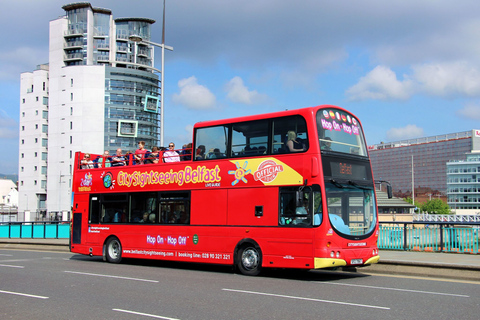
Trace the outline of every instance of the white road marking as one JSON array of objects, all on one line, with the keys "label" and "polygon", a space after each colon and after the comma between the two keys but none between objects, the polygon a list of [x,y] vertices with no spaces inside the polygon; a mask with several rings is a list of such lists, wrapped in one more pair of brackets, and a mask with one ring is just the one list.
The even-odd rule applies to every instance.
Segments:
[{"label": "white road marking", "polygon": [[0,290],[0,293],[2,293],[16,295],[27,297],[42,299],[48,299],[49,297],[35,295],[22,293],[6,291]]},{"label": "white road marking", "polygon": [[150,314],[133,311],[121,309],[111,309],[114,311],[122,312],[131,314],[138,315],[160,319],[173,320],[179,320],[179,319],[167,317],[165,317],[157,315]]},{"label": "white road marking", "polygon": [[24,268],[24,266],[20,266],[10,265],[0,264],[0,267],[4,267],[19,268]]},{"label": "white road marking", "polygon": [[337,283],[317,282],[318,283],[330,285],[338,285],[345,286],[358,287],[375,289],[386,290],[397,291],[408,292],[425,294],[438,295],[450,296],[461,297],[469,298],[471,296],[465,295],[456,294],[437,292],[433,292],[416,290],[406,289],[395,288],[381,287],[374,286],[360,285],[353,284]]},{"label": "white road marking", "polygon": [[344,305],[360,307],[371,308],[377,309],[390,310],[390,308],[386,307],[377,306],[352,303],[346,302],[327,300],[311,298],[293,296],[276,294],[259,292],[241,290],[229,289],[224,288],[221,290],[228,291],[242,293],[261,295],[292,299],[302,300],[327,303]]},{"label": "white road marking", "polygon": [[97,274],[80,272],[72,271],[64,271],[65,273],[69,273],[76,274],[92,276],[103,277],[120,279],[129,280],[139,281],[148,282],[157,283],[160,281],[154,280],[145,279],[126,277],[119,276],[107,275]]}]

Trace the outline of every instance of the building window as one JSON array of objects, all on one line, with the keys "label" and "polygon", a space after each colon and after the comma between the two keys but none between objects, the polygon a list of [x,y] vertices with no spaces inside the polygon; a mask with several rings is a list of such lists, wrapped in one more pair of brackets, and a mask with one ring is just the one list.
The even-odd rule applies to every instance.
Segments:
[{"label": "building window", "polygon": [[38,115],[39,114],[37,109],[35,112],[35,115]]},{"label": "building window", "polygon": [[71,79],[71,87],[73,87],[73,86],[74,81],[72,77]]},{"label": "building window", "polygon": [[72,131],[73,127],[73,122],[70,122],[70,128]]},{"label": "building window", "polygon": [[24,172],[24,167],[21,167],[21,172]]},{"label": "building window", "polygon": [[41,173],[43,174],[47,174],[47,166],[42,166],[41,169]]},{"label": "building window", "polygon": [[45,180],[41,180],[41,188],[45,189],[47,184],[47,181]]},{"label": "building window", "polygon": [[22,112],[22,117],[25,117],[25,112]]},{"label": "building window", "polygon": [[70,136],[70,144],[73,144],[73,138],[74,137]]},{"label": "building window", "polygon": [[37,95],[36,99],[37,103],[39,101],[39,97]]},{"label": "building window", "polygon": [[22,99],[22,103],[24,104],[25,103],[25,99]]},{"label": "building window", "polygon": [[70,115],[73,115],[73,107],[71,107],[70,110]]},{"label": "building window", "polygon": [[24,182],[22,180],[20,184],[21,184],[22,187],[24,184]]},{"label": "building window", "polygon": [[44,133],[48,133],[48,125],[44,124],[42,126],[42,132]]},{"label": "building window", "polygon": [[21,158],[24,158],[24,153],[22,153],[21,156]]},{"label": "building window", "polygon": [[73,93],[71,93],[71,101],[73,101]]},{"label": "building window", "polygon": [[24,143],[24,139],[22,139],[21,142],[22,146]]},{"label": "building window", "polygon": [[44,138],[42,138],[42,147],[47,147],[48,145],[48,139]]},{"label": "building window", "polygon": [[22,126],[22,131],[26,130],[25,129],[25,126]]},{"label": "building window", "polygon": [[36,166],[34,166],[34,171],[37,171],[38,169],[38,167]]},{"label": "building window", "polygon": [[37,157],[38,155],[37,151],[36,153],[35,151],[34,156]]},{"label": "building window", "polygon": [[47,90],[46,89],[46,84],[47,83],[43,82],[43,91]]},{"label": "building window", "polygon": [[44,110],[42,112],[42,118],[44,119],[48,119],[48,111]]},{"label": "building window", "polygon": [[48,97],[43,97],[43,105],[48,105]]},{"label": "building window", "polygon": [[37,180],[34,180],[34,184],[36,187],[37,183]]},{"label": "building window", "polygon": [[42,152],[42,160],[45,160],[46,162],[47,158],[47,153],[46,152]]},{"label": "building window", "polygon": [[38,124],[35,124],[35,129],[38,129]]},{"label": "building window", "polygon": [[35,138],[35,143],[38,143],[38,138]]}]

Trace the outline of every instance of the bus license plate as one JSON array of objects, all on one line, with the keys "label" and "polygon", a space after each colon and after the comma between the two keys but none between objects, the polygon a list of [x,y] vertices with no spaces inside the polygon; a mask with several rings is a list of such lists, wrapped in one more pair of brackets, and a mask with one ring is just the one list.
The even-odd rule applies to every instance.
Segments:
[{"label": "bus license plate", "polygon": [[363,264],[363,260],[361,259],[352,259],[351,262],[352,265],[356,265]]}]

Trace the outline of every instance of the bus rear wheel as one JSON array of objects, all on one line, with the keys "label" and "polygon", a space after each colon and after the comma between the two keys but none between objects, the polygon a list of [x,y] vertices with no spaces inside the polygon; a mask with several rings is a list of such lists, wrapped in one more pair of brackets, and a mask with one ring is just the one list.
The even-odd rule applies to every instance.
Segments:
[{"label": "bus rear wheel", "polygon": [[119,263],[122,259],[122,255],[121,257],[122,251],[122,247],[120,242],[117,237],[112,237],[107,241],[106,246],[106,257],[108,262],[115,263]]},{"label": "bus rear wheel", "polygon": [[262,266],[262,255],[260,249],[253,245],[249,244],[248,245],[241,247],[238,252],[237,259],[237,267],[240,272],[245,275],[254,276],[260,274]]}]

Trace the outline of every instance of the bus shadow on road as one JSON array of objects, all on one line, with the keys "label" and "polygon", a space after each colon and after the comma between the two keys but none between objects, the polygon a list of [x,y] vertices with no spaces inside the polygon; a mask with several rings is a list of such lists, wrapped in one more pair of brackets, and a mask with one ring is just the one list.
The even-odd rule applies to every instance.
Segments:
[{"label": "bus shadow on road", "polygon": [[[323,269],[311,270],[293,269],[271,268],[264,268],[258,277],[285,279],[304,281],[331,281],[354,278],[365,277],[370,277],[370,275],[359,273],[356,268],[338,268],[337,270]],[[243,276],[236,272],[232,265],[219,265],[215,264],[167,261],[163,260],[137,259],[130,259],[126,258],[121,260],[121,264],[136,266],[180,270],[196,272],[204,272],[224,274],[229,274]],[[80,261],[89,261],[93,263],[105,263],[101,257],[92,257],[81,255],[74,255],[69,259]]]}]

